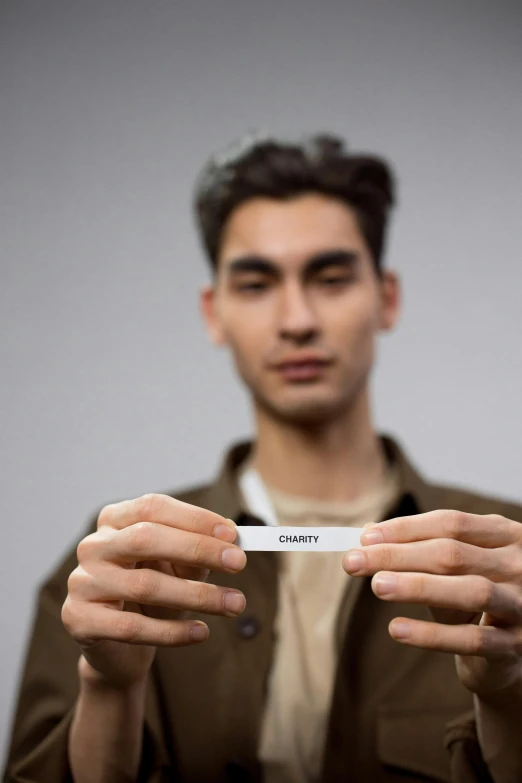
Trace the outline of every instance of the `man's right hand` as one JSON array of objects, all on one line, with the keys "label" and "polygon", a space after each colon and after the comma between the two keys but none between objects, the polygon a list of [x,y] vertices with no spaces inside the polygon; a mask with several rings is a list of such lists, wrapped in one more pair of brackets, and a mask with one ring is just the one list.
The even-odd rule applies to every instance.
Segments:
[{"label": "man's right hand", "polygon": [[[204,641],[209,634],[206,623],[182,618],[182,612],[189,610],[216,615],[235,616],[245,609],[245,597],[240,591],[205,583],[210,571],[236,573],[245,567],[246,554],[233,543],[238,535],[235,524],[213,512],[180,501],[163,494],[148,494],[138,498],[104,506],[98,517],[97,531],[81,540],[77,550],[78,566],[69,577],[68,594],[62,609],[62,622],[82,649],[79,665],[80,678],[94,683],[123,689],[146,679],[158,646],[184,646]],[[174,619],[158,619],[143,615],[141,605],[161,606],[174,610],[178,616]]]}]

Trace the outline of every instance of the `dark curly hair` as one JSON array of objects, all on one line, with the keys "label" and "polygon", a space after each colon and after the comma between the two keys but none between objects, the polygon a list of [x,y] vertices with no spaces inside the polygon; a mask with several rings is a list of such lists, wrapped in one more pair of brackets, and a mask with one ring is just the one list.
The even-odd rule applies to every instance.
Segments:
[{"label": "dark curly hair", "polygon": [[217,270],[217,263],[224,226],[233,210],[248,199],[262,197],[285,200],[309,192],[315,192],[339,199],[348,205],[355,213],[359,227],[370,249],[377,274],[381,272],[388,214],[395,201],[395,189],[394,176],[387,162],[379,157],[349,153],[343,140],[332,135],[318,134],[305,138],[300,144],[282,141],[275,138],[255,139],[245,136],[229,150],[211,157],[203,169],[196,184],[194,205],[198,229],[213,269]]}]

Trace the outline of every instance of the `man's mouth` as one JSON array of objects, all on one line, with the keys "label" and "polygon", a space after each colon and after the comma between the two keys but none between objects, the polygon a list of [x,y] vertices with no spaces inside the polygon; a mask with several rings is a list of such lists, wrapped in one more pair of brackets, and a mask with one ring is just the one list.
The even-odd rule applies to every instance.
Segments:
[{"label": "man's mouth", "polygon": [[280,374],[285,380],[294,381],[306,381],[315,380],[321,377],[331,362],[323,358],[310,356],[297,359],[290,359],[279,363],[276,368]]}]

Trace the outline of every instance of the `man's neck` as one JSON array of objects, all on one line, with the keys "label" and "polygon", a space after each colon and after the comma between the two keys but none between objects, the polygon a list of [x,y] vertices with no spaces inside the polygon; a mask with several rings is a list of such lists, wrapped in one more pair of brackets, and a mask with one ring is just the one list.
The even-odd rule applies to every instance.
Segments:
[{"label": "man's neck", "polygon": [[379,437],[373,430],[369,409],[368,393],[366,389],[354,403],[338,418],[319,427],[304,427],[277,421],[264,410],[256,409],[257,436],[252,455],[252,463],[266,483],[279,491],[320,500],[342,501],[352,501],[377,487],[383,480],[387,468],[386,459]]}]

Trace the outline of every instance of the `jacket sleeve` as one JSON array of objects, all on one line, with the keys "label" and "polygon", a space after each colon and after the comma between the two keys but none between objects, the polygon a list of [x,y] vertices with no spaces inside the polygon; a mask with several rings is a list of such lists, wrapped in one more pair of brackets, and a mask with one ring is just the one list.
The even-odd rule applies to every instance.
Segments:
[{"label": "jacket sleeve", "polygon": [[[39,590],[34,619],[19,688],[4,776],[4,783],[73,783],[68,757],[68,735],[78,691],[78,672],[79,648],[61,622],[61,609],[67,593],[67,579],[77,563],[75,550],[65,558],[61,565]],[[142,758],[138,782],[143,783],[163,783],[167,778],[169,762],[163,739],[159,708],[151,675],[147,696]],[[95,528],[91,522],[89,532]]]},{"label": "jacket sleeve", "polygon": [[444,744],[450,755],[451,783],[494,783],[492,776],[482,754],[478,736],[474,711],[470,710],[447,724],[444,740]]}]

